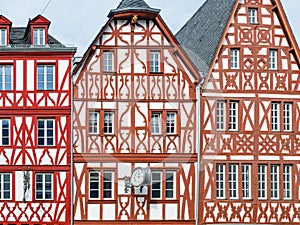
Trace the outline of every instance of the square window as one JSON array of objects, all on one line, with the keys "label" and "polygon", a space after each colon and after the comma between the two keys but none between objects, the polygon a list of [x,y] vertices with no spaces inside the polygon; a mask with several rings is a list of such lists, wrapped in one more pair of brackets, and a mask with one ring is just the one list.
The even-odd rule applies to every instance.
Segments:
[{"label": "square window", "polygon": [[257,24],[258,22],[257,17],[258,19],[257,15],[257,11],[259,10],[253,8],[249,8],[251,9],[248,9],[248,15],[250,24]]},{"label": "square window", "polygon": [[0,125],[1,129],[0,134],[0,145],[3,146],[9,146],[10,144],[10,120],[8,119],[0,119]]},{"label": "square window", "polygon": [[13,77],[12,70],[12,66],[10,65],[0,65],[0,90],[12,90],[12,79],[13,81],[12,75]]},{"label": "square window", "polygon": [[113,52],[105,51],[107,52],[103,52],[103,71],[109,72],[113,72],[114,70],[114,61],[113,63],[114,57]]},{"label": "square window", "polygon": [[89,112],[89,133],[92,134],[98,134],[99,132],[99,113],[97,112]]},{"label": "square window", "polygon": [[112,112],[104,112],[104,126],[103,128],[104,134],[113,134],[114,132],[114,113]]},{"label": "square window", "polygon": [[54,90],[54,66],[52,65],[38,65],[37,68],[37,89],[40,90]]},{"label": "square window", "polygon": [[0,200],[10,200],[12,198],[11,193],[12,188],[11,183],[11,173],[0,173]]},{"label": "square window", "polygon": [[54,124],[55,124],[53,119],[38,119],[37,124],[38,122],[37,138],[38,136],[38,145],[41,146],[54,146]]},{"label": "square window", "polygon": [[168,112],[167,114],[166,123],[166,133],[169,134],[175,134],[176,132],[176,113],[172,112]]},{"label": "square window", "polygon": [[36,200],[52,200],[53,184],[53,174],[47,173],[37,173],[36,176],[36,195]]}]

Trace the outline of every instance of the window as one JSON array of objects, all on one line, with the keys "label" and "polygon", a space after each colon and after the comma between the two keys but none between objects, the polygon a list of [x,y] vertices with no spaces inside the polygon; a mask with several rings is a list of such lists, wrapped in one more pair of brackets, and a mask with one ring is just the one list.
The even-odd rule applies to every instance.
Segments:
[{"label": "window", "polygon": [[100,183],[100,179],[99,172],[97,171],[91,171],[89,174],[89,198],[92,199],[98,199],[100,198],[100,194],[99,192],[100,188],[99,183]]},{"label": "window", "polygon": [[291,199],[292,197],[291,191],[292,187],[292,166],[290,165],[283,165],[283,196],[284,199]]},{"label": "window", "polygon": [[0,173],[0,200],[8,200],[12,198],[11,195],[11,188],[12,190],[11,183],[11,174],[9,173]]},{"label": "window", "polygon": [[267,197],[266,192],[266,178],[267,178],[266,174],[266,170],[267,166],[265,165],[259,165],[258,168],[258,198],[261,199],[265,199]]},{"label": "window", "polygon": [[251,24],[256,24],[258,23],[257,18],[257,9],[251,8],[248,10],[249,22]]},{"label": "window", "polygon": [[151,51],[150,54],[150,72],[153,73],[157,73],[161,72],[160,69],[160,52],[156,51]]},{"label": "window", "polygon": [[271,172],[270,170],[271,175],[271,179],[270,183],[271,189],[271,198],[274,199],[278,199],[279,197],[279,166],[277,165],[271,165]]},{"label": "window", "polygon": [[52,198],[52,183],[53,175],[49,173],[39,173],[37,174],[36,175],[36,199],[39,200],[51,200]]},{"label": "window", "polygon": [[176,113],[170,112],[167,113],[166,126],[166,133],[169,134],[175,134],[176,132]]},{"label": "window", "polygon": [[238,165],[236,164],[229,164],[229,186],[230,198],[232,198],[234,199],[238,197]]},{"label": "window", "polygon": [[244,164],[242,166],[242,188],[243,198],[248,199],[251,197],[251,166],[252,165]]},{"label": "window", "polygon": [[[113,199],[114,197],[114,172],[112,171],[102,171],[102,175],[100,178],[100,171],[90,171],[89,174],[89,199],[93,200],[98,199]],[[100,196],[100,182],[102,187],[102,196]]]},{"label": "window", "polygon": [[43,28],[35,28],[34,31],[33,45],[45,45],[45,29]]},{"label": "window", "polygon": [[110,72],[114,71],[114,65],[113,61],[114,57],[113,56],[113,52],[106,51],[108,52],[103,52],[103,71]]},{"label": "window", "polygon": [[216,164],[216,192],[217,198],[225,198],[225,164]]},{"label": "window", "polygon": [[0,119],[1,132],[0,135],[0,145],[2,146],[6,146],[10,145],[10,120],[8,119]]},{"label": "window", "polygon": [[7,29],[0,29],[0,46],[6,46],[7,44]]},{"label": "window", "polygon": [[41,146],[53,146],[54,144],[54,120],[52,119],[38,119],[38,145]]},{"label": "window", "polygon": [[174,171],[166,171],[166,199],[174,199],[176,197],[175,194],[175,188],[176,180],[175,182],[176,172]]},{"label": "window", "polygon": [[176,171],[166,170],[162,171],[152,171],[151,176],[151,198],[154,199],[175,199],[176,197]]},{"label": "window", "polygon": [[277,68],[277,50],[269,50],[269,69],[274,70],[278,69]]},{"label": "window", "polygon": [[283,119],[284,121],[283,120],[284,131],[292,131],[292,103],[283,103]]},{"label": "window", "polygon": [[230,101],[229,104],[229,130],[232,131],[237,131],[238,129],[238,102]]},{"label": "window", "polygon": [[37,68],[37,89],[40,90],[54,90],[54,66],[52,65],[38,65]]},{"label": "window", "polygon": [[162,198],[162,192],[161,194],[162,186],[162,172],[160,171],[152,171],[151,180],[152,184],[151,185],[151,198],[154,199],[158,199]]},{"label": "window", "polygon": [[113,134],[114,130],[113,128],[115,127],[113,127],[114,121],[114,113],[112,112],[104,112],[104,126],[103,131],[104,129],[104,134]]},{"label": "window", "polygon": [[217,111],[216,120],[217,130],[225,130],[226,118],[226,109],[225,105],[226,107],[226,102],[224,101],[217,101]]},{"label": "window", "polygon": [[231,69],[239,69],[239,49],[231,49],[230,55],[231,57],[230,56],[231,60]]},{"label": "window", "polygon": [[151,115],[151,133],[154,135],[159,135],[164,134],[169,135],[173,135],[177,134],[177,113],[175,112],[170,112],[164,111],[162,112],[152,112]]},{"label": "window", "polygon": [[99,129],[98,123],[99,119],[99,113],[97,112],[89,112],[89,133],[92,134],[97,134],[100,132],[98,131]]},{"label": "window", "polygon": [[280,103],[273,103],[275,102],[271,103],[271,109],[272,107],[271,115],[272,131],[279,131],[280,129]]},{"label": "window", "polygon": [[114,174],[112,171],[104,171],[103,176],[103,198],[106,199],[111,199],[115,196],[113,196],[114,184],[113,180]]},{"label": "window", "polygon": [[155,113],[157,112],[153,113],[152,112],[151,119],[151,130],[152,134],[161,134],[161,113]]},{"label": "window", "polygon": [[13,74],[12,73],[12,66],[10,65],[0,65],[0,90],[12,90],[12,78]]}]

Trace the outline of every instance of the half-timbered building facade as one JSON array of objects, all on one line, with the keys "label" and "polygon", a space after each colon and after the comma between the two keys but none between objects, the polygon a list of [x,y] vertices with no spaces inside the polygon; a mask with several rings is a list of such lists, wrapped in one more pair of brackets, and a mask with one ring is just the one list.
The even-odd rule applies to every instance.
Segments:
[{"label": "half-timbered building facade", "polygon": [[142,0],[123,0],[116,9],[110,10],[109,18],[74,70],[74,207],[74,224],[176,224],[195,224],[196,159],[196,85],[199,79],[196,69],[189,61],[159,14],[159,10],[150,7]]},{"label": "half-timbered building facade", "polygon": [[40,15],[29,21],[27,27],[13,27],[11,21],[1,15],[0,20],[0,224],[62,224],[69,225],[71,220],[71,137],[71,74],[72,58],[76,49],[65,46],[47,33],[50,23],[46,18]]},{"label": "half-timbered building facade", "polygon": [[207,0],[194,15],[176,35],[181,45],[198,57],[193,57],[194,63],[205,78],[202,83],[201,98],[201,171],[200,176],[201,180],[199,204],[199,224],[300,224],[300,193],[299,189],[300,165],[300,108],[299,93],[300,89],[299,56],[299,50],[281,4],[279,0]]}]

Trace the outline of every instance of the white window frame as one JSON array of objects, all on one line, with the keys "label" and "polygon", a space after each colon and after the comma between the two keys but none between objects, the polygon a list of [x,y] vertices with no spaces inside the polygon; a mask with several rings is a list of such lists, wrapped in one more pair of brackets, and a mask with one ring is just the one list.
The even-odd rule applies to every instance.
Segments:
[{"label": "white window frame", "polygon": [[225,179],[225,164],[216,164],[216,195],[217,199],[225,199],[226,194]]},{"label": "white window frame", "polygon": [[166,133],[169,134],[176,134],[177,132],[177,113],[173,112],[167,112],[166,117]]},{"label": "white window frame", "polygon": [[104,51],[103,54],[103,71],[108,72],[113,72],[114,70],[114,53],[111,51]]},{"label": "white window frame", "polygon": [[[10,144],[10,134],[11,136],[10,129],[10,119],[0,119],[0,125],[1,129],[0,136],[0,146],[9,146]],[[9,124],[8,125],[8,127],[4,127],[5,123]],[[6,132],[8,132],[8,135],[3,134]]]},{"label": "white window frame", "polygon": [[36,46],[45,45],[45,28],[34,28],[33,31],[33,45]]},{"label": "white window frame", "polygon": [[229,131],[237,131],[238,129],[238,114],[239,106],[238,108],[239,103],[236,101],[230,101],[229,104]]},{"label": "white window frame", "polygon": [[267,197],[267,165],[258,165],[258,199],[266,199]]},{"label": "white window frame", "polygon": [[161,123],[162,125],[162,113],[158,112],[152,112],[151,117],[151,134],[156,135],[160,135],[162,132]]},{"label": "white window frame", "polygon": [[[100,199],[100,172],[98,171],[89,171],[89,199]],[[91,184],[93,183],[97,183],[98,187],[99,188],[94,188],[90,187],[92,186]],[[99,197],[93,197],[91,196],[91,192],[96,192],[98,196]],[[96,174],[97,175],[97,179],[93,179],[92,181],[92,174]]]},{"label": "white window frame", "polygon": [[[176,199],[176,171],[168,170],[166,172],[166,178],[165,183],[166,187],[165,192],[165,198],[168,199]],[[168,197],[168,193],[172,193],[172,197]]]},{"label": "white window frame", "polygon": [[271,121],[272,131],[280,131],[280,103],[278,102],[272,102],[271,105]]},{"label": "white window frame", "polygon": [[269,69],[272,70],[277,70],[278,66],[277,63],[278,65],[278,51],[273,49],[270,49],[269,52]]},{"label": "white window frame", "polygon": [[[115,184],[114,183],[114,173],[115,175],[114,171],[112,171],[104,170],[103,173],[103,179],[102,183],[103,187],[102,189],[103,193],[102,193],[104,201],[105,200],[109,200],[114,199],[115,196],[114,195]],[[111,187],[110,188],[106,188],[106,183],[110,183]],[[109,197],[105,196],[105,192],[111,193],[110,194],[111,196]],[[110,178],[109,180],[106,180],[106,175],[109,174]]]},{"label": "white window frame", "polygon": [[103,130],[104,134],[114,134],[114,112],[109,112],[105,111],[104,113],[103,124]]},{"label": "white window frame", "polygon": [[270,193],[271,199],[279,199],[279,176],[280,170],[279,165],[270,165]]},{"label": "white window frame", "polygon": [[[55,90],[55,66],[53,65],[37,65],[37,90]],[[48,72],[48,68],[52,70],[52,73]],[[47,79],[50,78],[51,78],[51,80]],[[42,73],[39,72],[42,71]],[[41,85],[42,87],[39,86]],[[52,84],[52,88],[51,86]]]},{"label": "white window frame", "polygon": [[[53,187],[54,187],[53,182],[53,174],[51,173],[36,173],[35,176],[35,191],[36,189],[35,198],[37,200],[53,200],[53,192],[54,194]],[[48,182],[46,182],[46,176],[50,176],[51,178],[51,193],[50,191],[51,195],[51,198],[46,198],[46,183],[50,183]],[[42,188],[41,193],[42,191],[42,197],[40,198],[37,197],[38,188],[37,187],[38,183],[42,183]],[[42,182],[37,182],[37,177],[38,175],[42,176]]]},{"label": "white window frame", "polygon": [[219,131],[225,131],[226,127],[226,101],[222,101],[224,100],[220,101],[217,101],[216,114],[216,129]]},{"label": "white window frame", "polygon": [[238,197],[238,168],[238,164],[229,164],[228,174],[229,176],[229,195],[230,199],[237,199]]},{"label": "white window frame", "polygon": [[88,128],[89,134],[99,134],[99,112],[90,111],[89,114],[89,123]]},{"label": "white window frame", "polygon": [[160,51],[150,51],[150,73],[157,73],[161,72],[160,63],[160,59],[161,55]]},{"label": "white window frame", "polygon": [[288,131],[286,132],[292,131],[292,103],[288,103],[284,102],[283,105],[283,127],[284,131]]},{"label": "white window frame", "polygon": [[242,195],[244,199],[250,199],[251,197],[251,165],[249,164],[242,164]]},{"label": "white window frame", "polygon": [[3,28],[0,28],[0,46],[6,46],[7,44],[7,29]]},{"label": "white window frame", "polygon": [[[55,146],[55,120],[53,119],[38,119],[37,122],[37,140],[38,146]],[[44,135],[42,136],[39,135],[39,131],[41,130],[39,127],[40,122],[43,123],[43,128],[42,128],[44,131]],[[51,136],[48,136],[48,130],[49,130],[52,129],[53,134],[52,138]],[[53,144],[49,144],[48,141],[49,137],[50,139],[51,137]],[[48,128],[48,122],[52,122],[53,127],[52,125],[52,127],[49,126]],[[40,144],[39,141],[39,139],[43,139],[43,143],[45,144]]]},{"label": "white window frame", "polygon": [[[0,173],[0,200],[11,200],[12,198],[12,174],[10,173]],[[9,193],[9,197],[4,196],[6,195],[4,194]],[[9,180],[5,180],[8,176]]]},{"label": "white window frame", "polygon": [[286,199],[292,199],[292,166],[290,165],[283,165],[283,198]]},{"label": "white window frame", "polygon": [[230,48],[230,61],[231,69],[239,69],[240,67],[240,50],[236,48],[232,48],[231,50]]},{"label": "white window frame", "polygon": [[249,23],[252,24],[257,24],[258,22],[258,10],[255,8],[249,8],[248,11]]},{"label": "white window frame", "polygon": [[11,65],[0,65],[0,91],[11,90],[13,89],[13,66]]},{"label": "white window frame", "polygon": [[[151,199],[162,199],[162,171],[152,171],[151,174]],[[159,179],[154,179],[154,174],[159,176]],[[159,196],[154,196],[154,192],[159,194]],[[157,185],[159,187],[154,187]]]}]

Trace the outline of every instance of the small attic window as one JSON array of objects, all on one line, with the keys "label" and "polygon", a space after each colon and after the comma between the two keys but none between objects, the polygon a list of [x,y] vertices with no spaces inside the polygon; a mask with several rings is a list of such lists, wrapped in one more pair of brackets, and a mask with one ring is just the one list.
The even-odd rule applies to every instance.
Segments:
[{"label": "small attic window", "polygon": [[45,29],[43,28],[34,28],[33,37],[34,35],[33,40],[33,45],[45,45]]},{"label": "small attic window", "polygon": [[6,46],[7,44],[7,29],[3,28],[1,28],[0,31],[0,46]]}]

